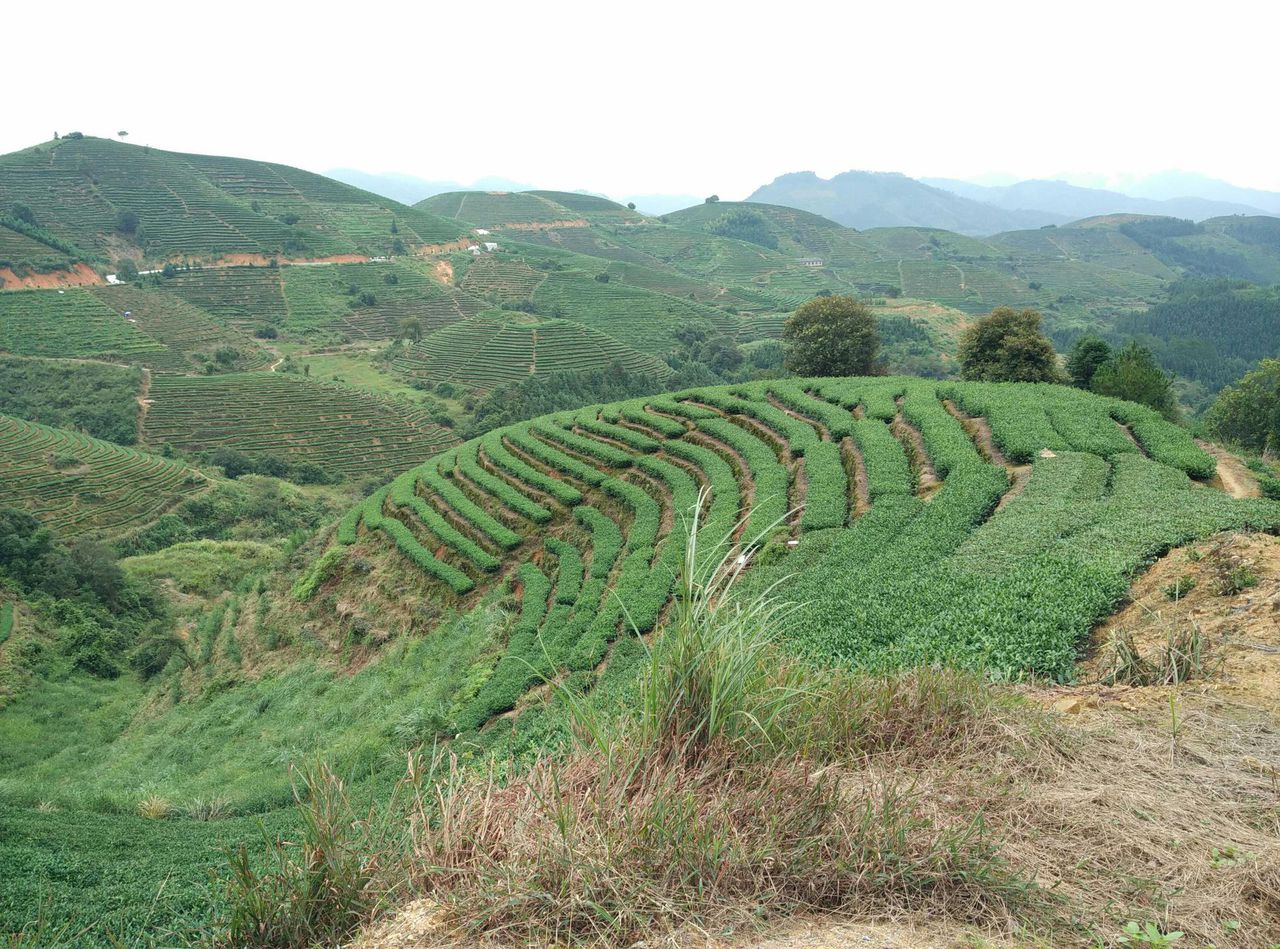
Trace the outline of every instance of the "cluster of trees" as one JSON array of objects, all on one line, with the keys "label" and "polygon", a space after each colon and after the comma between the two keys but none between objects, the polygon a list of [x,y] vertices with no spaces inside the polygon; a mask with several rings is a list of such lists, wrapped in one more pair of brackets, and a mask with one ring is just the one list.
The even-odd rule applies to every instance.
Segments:
[{"label": "cluster of trees", "polygon": [[1204,233],[1203,227],[1189,220],[1154,218],[1130,222],[1122,225],[1118,230],[1168,264],[1205,277],[1225,277],[1252,280],[1265,279],[1265,275],[1260,275],[1246,258],[1239,254],[1200,244],[1185,244],[1178,239]]},{"label": "cluster of trees", "polygon": [[68,544],[26,511],[0,507],[0,584],[14,588],[31,603],[42,623],[56,632],[51,640],[26,640],[21,659],[33,665],[53,663],[103,678],[114,678],[131,666],[144,675],[159,671],[181,647],[172,631],[164,601],[152,587],[130,579],[120,567],[114,550],[99,542],[84,538]]},{"label": "cluster of trees", "polygon": [[136,399],[143,378],[140,370],[99,363],[84,362],[76,363],[54,360],[0,355],[0,413],[60,428],[75,430],[122,445],[132,445],[136,443],[138,407]]},{"label": "cluster of trees", "polygon": [[719,236],[750,242],[771,249],[777,249],[779,241],[765,217],[759,213],[745,209],[739,209],[726,214],[710,225],[710,232]]},{"label": "cluster of trees", "polygon": [[322,467],[312,462],[299,462],[273,455],[259,454],[251,455],[235,449],[223,447],[207,454],[203,460],[224,470],[225,476],[234,480],[247,475],[263,475],[287,480],[300,484],[311,484],[318,485],[335,483],[334,477]]},{"label": "cluster of trees", "polygon": [[1041,313],[1030,309],[1018,310],[1001,306],[966,330],[960,339],[959,354],[963,378],[974,381],[1008,381],[1063,383],[1068,380],[1059,365],[1056,351],[1043,331]]},{"label": "cluster of trees", "polygon": [[1067,369],[1073,385],[1104,395],[1140,403],[1155,409],[1173,421],[1179,416],[1177,397],[1173,385],[1173,377],[1162,369],[1152,352],[1134,340],[1121,348],[1114,348],[1104,340],[1094,335],[1086,335],[1076,341],[1067,359]]}]

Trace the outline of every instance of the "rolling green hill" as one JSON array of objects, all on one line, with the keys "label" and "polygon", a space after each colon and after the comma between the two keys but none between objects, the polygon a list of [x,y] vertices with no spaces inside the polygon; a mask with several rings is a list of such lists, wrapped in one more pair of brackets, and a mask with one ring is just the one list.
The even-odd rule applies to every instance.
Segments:
[{"label": "rolling green hill", "polygon": [[[646,651],[637,636],[662,627],[685,546],[686,516],[702,490],[708,498],[699,531],[701,557],[717,556],[725,538],[744,559],[747,589],[771,586],[794,609],[775,631],[790,654],[876,672],[918,665],[958,666],[998,677],[1070,678],[1089,630],[1124,598],[1133,575],[1170,547],[1234,527],[1280,530],[1280,503],[1234,499],[1205,484],[1215,463],[1183,430],[1138,406],[1051,386],[950,383],[882,377],[784,380],[691,390],[565,412],[501,428],[426,458],[372,495],[279,568],[245,573],[234,589],[186,612],[187,661],[173,660],[146,682],[73,674],[22,694],[0,712],[0,827],[4,827],[0,927],[29,925],[42,892],[55,920],[78,919],[87,946],[104,936],[208,926],[220,898],[206,883],[223,847],[257,837],[255,813],[275,836],[293,828],[288,768],[324,754],[362,800],[387,794],[407,749],[458,736],[476,760],[528,761],[563,742],[571,726],[564,694],[611,712],[635,702],[633,687]],[[244,545],[180,546],[123,562],[126,572],[166,577],[179,560],[239,556]],[[201,408],[246,401],[241,390],[224,392]],[[212,387],[249,379],[288,381],[263,373],[207,381]],[[567,684],[563,693],[537,689],[545,676]],[[125,838],[136,857],[122,865],[118,851]]]},{"label": "rolling green hill", "polygon": [[[155,262],[177,257],[207,258],[227,254],[282,255],[300,257],[346,254],[382,255],[392,252],[397,240],[408,246],[446,242],[461,236],[459,227],[441,218],[312,173],[282,165],[236,158],[182,154],[90,137],[60,139],[0,157],[0,208],[22,207],[39,230],[94,261],[109,262],[136,255]],[[14,263],[39,266],[49,263],[36,248],[17,244],[11,235],[3,240]]]}]

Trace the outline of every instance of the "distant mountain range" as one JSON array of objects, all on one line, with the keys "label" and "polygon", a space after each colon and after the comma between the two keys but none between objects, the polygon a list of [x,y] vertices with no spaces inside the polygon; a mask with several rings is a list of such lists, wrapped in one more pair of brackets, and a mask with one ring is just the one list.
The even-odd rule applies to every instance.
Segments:
[{"label": "distant mountain range", "polygon": [[[1170,173],[1141,180],[1148,195],[1141,196],[1075,185],[1062,181],[1024,181],[1005,186],[981,185],[954,179],[932,178],[916,180],[897,173],[849,171],[826,180],[809,171],[783,175],[752,193],[747,201],[790,206],[813,212],[858,229],[893,226],[914,226],[940,228],[974,236],[1067,223],[1085,218],[1118,213],[1171,216],[1198,221],[1237,214],[1280,216],[1280,194],[1240,188],[1201,176]],[[1162,197],[1150,196],[1157,194],[1169,195],[1180,184],[1198,189],[1195,193]]]},{"label": "distant mountain range", "polygon": [[989,187],[951,179],[927,178],[921,180],[926,184],[947,190],[964,197],[1010,210],[1035,210],[1065,215],[1073,219],[1120,213],[1168,216],[1199,221],[1214,217],[1242,214],[1253,216],[1269,214],[1268,210],[1260,206],[1194,196],[1178,196],[1162,199],[1135,196],[1115,191],[1079,187],[1059,180],[1030,180],[1003,187]]}]

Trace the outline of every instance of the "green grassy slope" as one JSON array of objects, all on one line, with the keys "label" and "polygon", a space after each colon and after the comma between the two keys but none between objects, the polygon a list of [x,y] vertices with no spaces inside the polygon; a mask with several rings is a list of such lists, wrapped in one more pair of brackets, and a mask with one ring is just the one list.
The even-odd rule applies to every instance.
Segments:
[{"label": "green grassy slope", "polygon": [[180,499],[205,490],[210,484],[203,474],[175,461],[87,436],[0,415],[0,505],[24,508],[64,533],[111,532],[139,526],[153,520]]},{"label": "green grassy slope", "polygon": [[[362,790],[385,786],[407,747],[460,733],[470,752],[522,758],[555,746],[568,729],[563,707],[532,691],[544,676],[556,676],[595,703],[624,701],[643,652],[633,634],[660,626],[684,545],[682,518],[705,488],[704,557],[723,536],[745,546],[750,586],[790,578],[777,590],[797,611],[778,631],[787,649],[816,659],[878,670],[925,662],[987,670],[991,675],[1069,677],[1090,627],[1123,597],[1134,571],[1171,546],[1232,527],[1280,528],[1280,503],[1234,500],[1191,479],[1211,476],[1214,462],[1184,432],[1139,407],[1057,387],[944,383],[900,378],[787,380],[694,390],[561,413],[502,428],[433,456],[373,494],[283,571],[239,585],[185,631],[193,664],[176,664],[145,689],[128,677],[109,683],[75,677],[22,696],[0,713],[1,878],[20,882],[0,889],[0,923],[20,926],[34,915],[29,893],[48,892],[63,916],[73,904],[138,927],[154,880],[173,875],[151,925],[185,924],[202,913],[194,894],[221,842],[250,835],[250,825],[236,816],[202,825],[182,816],[217,795],[227,815],[272,811],[289,800],[288,767],[324,754]],[[148,794],[170,801],[175,817],[148,824],[130,814]],[[996,509],[1012,488],[1008,464],[1033,465],[1026,487]],[[147,841],[120,870],[113,850],[123,839]],[[993,452],[969,420],[984,417],[994,436]],[[65,811],[59,823],[35,808],[42,800]],[[191,851],[181,860],[172,848],[185,831]]]},{"label": "green grassy slope", "polygon": [[[349,253],[388,254],[397,238],[407,245],[436,243],[456,239],[462,230],[446,220],[308,172],[278,164],[226,157],[182,154],[90,137],[58,140],[0,157],[0,206],[24,205],[40,228],[97,260],[116,260],[131,248],[150,260],[231,253],[308,256]],[[137,231],[121,226],[124,211],[137,215]]]},{"label": "green grassy slope", "polygon": [[143,428],[144,443],[157,449],[166,444],[197,454],[224,448],[318,466],[333,475],[357,477],[398,472],[455,441],[449,431],[431,422],[425,410],[403,399],[375,397],[361,390],[335,384],[317,383],[288,374],[262,372],[209,377],[156,377],[150,391],[151,404]]}]

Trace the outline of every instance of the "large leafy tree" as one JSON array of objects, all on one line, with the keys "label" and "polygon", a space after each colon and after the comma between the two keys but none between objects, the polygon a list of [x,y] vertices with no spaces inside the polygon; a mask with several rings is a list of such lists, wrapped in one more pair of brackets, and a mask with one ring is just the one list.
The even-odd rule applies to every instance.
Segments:
[{"label": "large leafy tree", "polygon": [[1115,352],[1097,368],[1092,377],[1091,388],[1095,393],[1128,400],[1150,406],[1172,420],[1177,416],[1177,401],[1173,391],[1172,377],[1163,371],[1149,350],[1132,341],[1129,345]]},{"label": "large leafy tree", "polygon": [[1096,371],[1112,356],[1112,348],[1106,341],[1095,335],[1088,334],[1077,338],[1067,359],[1066,366],[1072,384],[1080,388],[1089,389]]},{"label": "large leafy tree", "polygon": [[812,299],[803,305],[785,322],[782,338],[786,347],[785,368],[798,375],[830,376],[871,375],[881,372],[879,357],[880,338],[876,318],[867,306],[850,296],[834,295]]},{"label": "large leafy tree", "polygon": [[1037,310],[1028,309],[1019,311],[1009,307],[999,307],[962,333],[959,350],[963,378],[976,381],[1066,382],[1066,376],[1060,367],[1052,344],[1041,329],[1041,315]]},{"label": "large leafy tree", "polygon": [[1206,426],[1216,438],[1259,452],[1273,452],[1280,448],[1280,360],[1270,359],[1265,361],[1234,384],[1223,389],[1204,417]]}]

